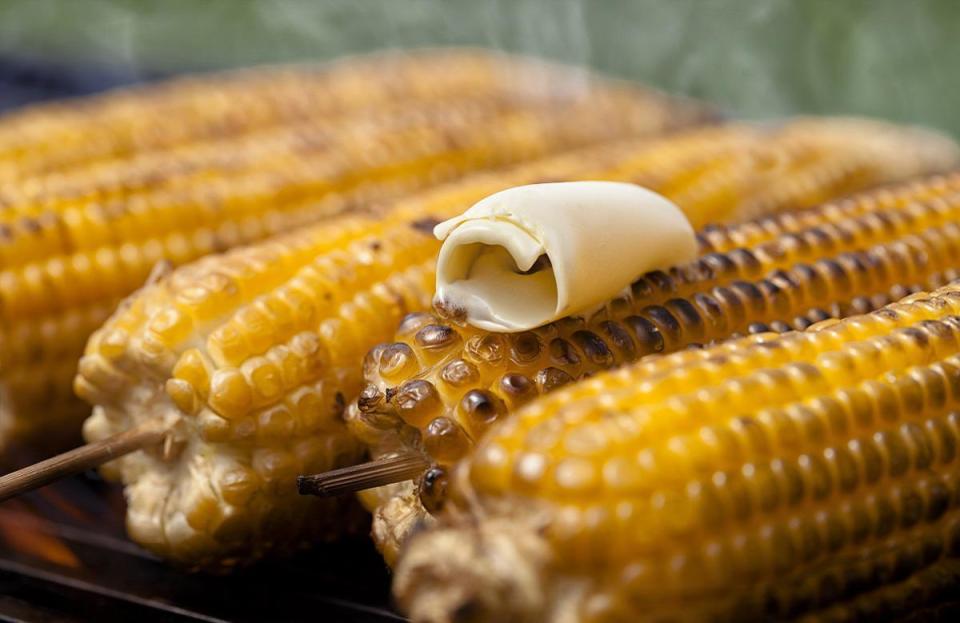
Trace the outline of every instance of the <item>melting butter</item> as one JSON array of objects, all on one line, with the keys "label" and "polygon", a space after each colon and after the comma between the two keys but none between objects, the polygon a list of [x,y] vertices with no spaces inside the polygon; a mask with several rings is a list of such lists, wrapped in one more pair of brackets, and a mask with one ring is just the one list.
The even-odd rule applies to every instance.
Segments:
[{"label": "melting butter", "polygon": [[448,310],[455,310],[468,323],[484,330],[507,332],[528,330],[572,314],[585,313],[617,295],[644,272],[694,260],[698,251],[694,231],[681,210],[663,196],[633,184],[597,181],[534,184],[512,188],[487,197],[459,216],[435,226],[434,233],[443,243],[438,257],[435,305]]}]

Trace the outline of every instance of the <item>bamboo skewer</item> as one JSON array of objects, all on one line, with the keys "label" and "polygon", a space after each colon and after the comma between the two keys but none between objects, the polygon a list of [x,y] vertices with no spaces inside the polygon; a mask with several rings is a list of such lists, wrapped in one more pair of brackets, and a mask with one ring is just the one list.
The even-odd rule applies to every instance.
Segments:
[{"label": "bamboo skewer", "polygon": [[55,481],[90,469],[140,449],[159,444],[165,439],[167,431],[152,427],[134,428],[55,456],[0,477],[0,502],[47,485]]},{"label": "bamboo skewer", "polygon": [[[0,502],[4,501],[42,487],[61,479],[91,469],[132,452],[163,443],[168,431],[149,426],[142,428],[135,428],[63,453],[0,477]],[[411,479],[420,475],[430,465],[420,454],[403,454],[396,456],[347,467],[319,474],[299,476],[297,480],[299,493],[329,497],[342,495]]]},{"label": "bamboo skewer", "polygon": [[329,497],[347,494],[415,478],[430,466],[421,455],[411,453],[377,460],[313,475],[299,476],[297,483],[300,494],[309,494],[324,497]]}]

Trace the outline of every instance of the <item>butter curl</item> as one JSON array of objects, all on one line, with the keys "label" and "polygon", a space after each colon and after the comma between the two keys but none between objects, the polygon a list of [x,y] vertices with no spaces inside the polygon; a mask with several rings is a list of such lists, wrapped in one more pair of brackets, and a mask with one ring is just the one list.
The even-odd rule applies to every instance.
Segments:
[{"label": "butter curl", "polygon": [[438,257],[435,305],[448,312],[453,311],[471,325],[488,331],[509,332],[531,329],[569,315],[587,313],[619,294],[644,272],[694,260],[697,250],[695,234],[683,211],[661,195],[634,184],[601,181],[534,184],[510,188],[483,199],[461,215],[435,226],[434,233],[443,243]]}]

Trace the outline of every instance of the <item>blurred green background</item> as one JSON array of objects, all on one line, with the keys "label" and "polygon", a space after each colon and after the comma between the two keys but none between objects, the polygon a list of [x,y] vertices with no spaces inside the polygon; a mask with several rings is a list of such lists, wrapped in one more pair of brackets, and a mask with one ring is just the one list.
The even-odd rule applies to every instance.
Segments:
[{"label": "blurred green background", "polygon": [[960,135],[960,0],[0,0],[0,56],[108,66],[135,76],[304,59],[323,59],[377,48],[434,45],[482,45],[537,54],[581,64],[715,101],[737,116],[770,117],[801,112],[866,114],[935,126]]}]

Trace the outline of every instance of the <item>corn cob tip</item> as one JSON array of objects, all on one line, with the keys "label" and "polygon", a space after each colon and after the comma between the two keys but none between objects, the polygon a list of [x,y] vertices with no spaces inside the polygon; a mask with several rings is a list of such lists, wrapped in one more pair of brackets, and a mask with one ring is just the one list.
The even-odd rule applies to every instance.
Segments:
[{"label": "corn cob tip", "polygon": [[554,620],[545,615],[548,604],[552,609],[560,604],[550,602],[543,589],[542,575],[549,562],[550,552],[546,542],[523,521],[496,520],[471,526],[449,527],[428,531],[415,536],[396,570],[394,578],[394,593],[401,607],[415,623],[442,623],[499,620],[520,622],[538,620]]}]

